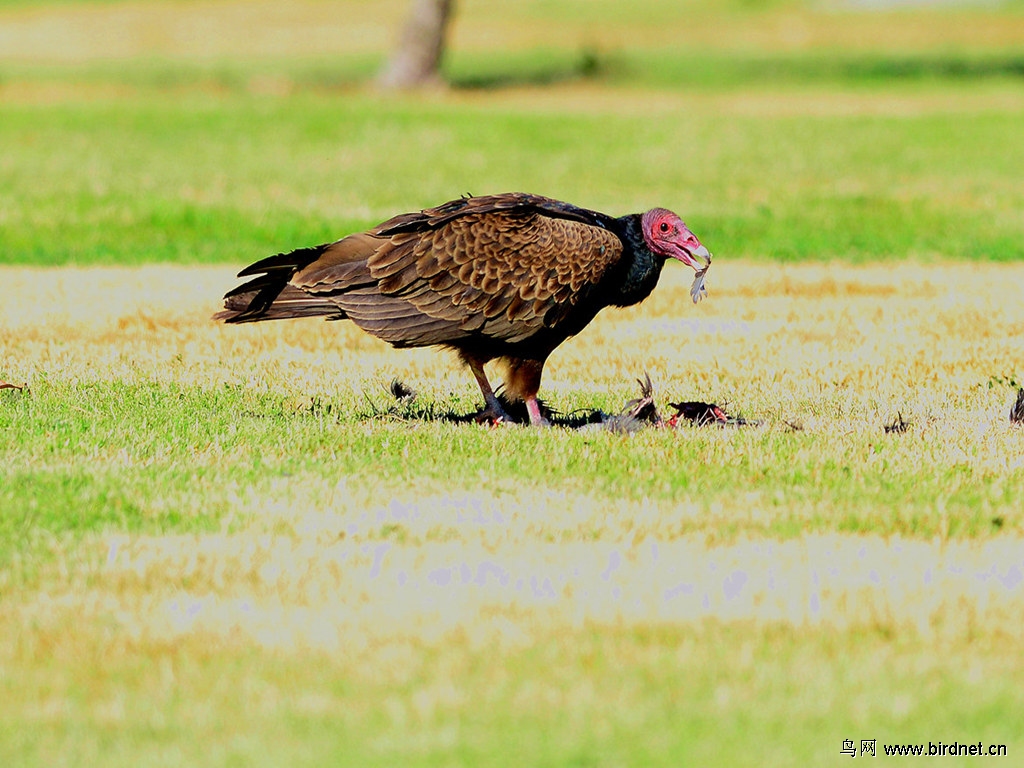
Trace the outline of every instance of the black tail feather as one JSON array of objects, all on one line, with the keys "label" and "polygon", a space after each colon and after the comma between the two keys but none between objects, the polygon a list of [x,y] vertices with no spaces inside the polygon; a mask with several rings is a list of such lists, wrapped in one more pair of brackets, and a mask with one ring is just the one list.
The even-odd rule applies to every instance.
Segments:
[{"label": "black tail feather", "polygon": [[239,272],[237,277],[245,277],[262,273],[270,274],[285,271],[289,277],[297,271],[307,266],[320,257],[329,246],[328,244],[318,246],[299,249],[290,252],[277,254],[260,260],[250,265]]},{"label": "black tail feather", "polygon": [[319,258],[328,246],[323,245],[275,255],[261,260],[240,271],[238,277],[257,277],[227,292],[224,297],[224,310],[214,315],[214,319],[230,323],[239,323],[296,317],[333,315],[337,318],[344,318],[344,314],[336,305],[313,297],[289,286],[289,281],[294,274]]}]

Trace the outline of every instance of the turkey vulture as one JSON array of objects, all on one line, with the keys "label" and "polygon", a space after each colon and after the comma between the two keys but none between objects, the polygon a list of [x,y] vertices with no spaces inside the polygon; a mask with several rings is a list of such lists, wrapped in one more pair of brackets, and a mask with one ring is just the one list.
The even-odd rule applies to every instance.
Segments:
[{"label": "turkey vulture", "polygon": [[238,276],[254,278],[225,294],[225,309],[214,316],[228,324],[311,316],[351,320],[364,330],[396,347],[446,346],[457,351],[480,384],[489,418],[508,420],[484,373],[484,364],[495,359],[507,363],[505,393],[510,401],[524,400],[532,425],[545,425],[537,399],[544,361],[559,344],[582,330],[605,305],[627,306],[639,303],[652,292],[667,258],[674,257],[698,272],[690,295],[696,303],[712,256],[674,212],[661,208],[617,218],[538,195],[510,193],[490,196],[465,197],[419,212],[399,215],[371,229],[331,243],[265,258],[242,270]]}]

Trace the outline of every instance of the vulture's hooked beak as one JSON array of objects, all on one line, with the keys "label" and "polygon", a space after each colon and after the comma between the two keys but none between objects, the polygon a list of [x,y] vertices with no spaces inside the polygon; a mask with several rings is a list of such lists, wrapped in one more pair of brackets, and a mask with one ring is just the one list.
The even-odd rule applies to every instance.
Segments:
[{"label": "vulture's hooked beak", "polygon": [[677,232],[677,237],[672,244],[672,255],[677,259],[698,272],[707,269],[711,261],[711,253],[686,226],[682,225],[681,231]]}]

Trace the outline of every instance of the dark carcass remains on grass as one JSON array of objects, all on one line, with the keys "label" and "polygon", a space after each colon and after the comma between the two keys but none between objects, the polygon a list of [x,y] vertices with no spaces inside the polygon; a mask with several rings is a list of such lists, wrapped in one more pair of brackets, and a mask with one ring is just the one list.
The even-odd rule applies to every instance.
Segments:
[{"label": "dark carcass remains on grass", "polygon": [[1017,394],[1016,400],[1010,411],[1010,421],[1015,424],[1020,424],[1024,425],[1024,388],[1020,388]]},{"label": "dark carcass remains on grass", "polygon": [[[660,412],[655,401],[654,387],[649,375],[637,380],[640,387],[640,396],[628,401],[618,413],[611,414],[595,409],[562,414],[549,408],[543,401],[538,402],[542,413],[552,426],[585,431],[601,430],[630,433],[646,428],[678,428],[682,426],[745,426],[758,424],[741,417],[734,417],[727,414],[724,408],[714,403],[691,401],[667,404],[675,411],[666,418]],[[497,396],[503,405],[507,419],[495,419],[489,409],[469,414],[459,414],[452,411],[442,411],[428,407],[416,408],[416,391],[397,379],[389,385],[389,391],[398,403],[383,414],[399,418],[499,424],[530,424],[530,416],[523,402],[508,401],[500,391]]]}]

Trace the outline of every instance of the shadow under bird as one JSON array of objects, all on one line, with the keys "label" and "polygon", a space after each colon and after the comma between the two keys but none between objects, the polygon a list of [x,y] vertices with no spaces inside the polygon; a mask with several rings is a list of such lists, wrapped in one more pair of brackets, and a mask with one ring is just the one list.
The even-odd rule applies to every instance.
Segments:
[{"label": "shadow under bird", "polygon": [[321,315],[330,320],[348,319],[367,332],[397,347],[445,346],[456,350],[476,378],[486,403],[486,418],[509,421],[485,374],[484,364],[496,360],[507,364],[504,394],[510,402],[524,400],[532,425],[546,425],[537,398],[543,367],[550,353],[569,337],[578,333],[606,306],[629,306],[643,301],[652,291],[668,258],[677,259],[697,272],[690,294],[695,303],[701,298],[712,255],[674,212],[661,208],[617,218],[538,195],[509,193],[458,199],[420,212],[399,215],[365,232],[353,234],[335,242],[265,258],[240,271],[239,276],[254,278],[227,293],[217,319],[231,324]]}]

